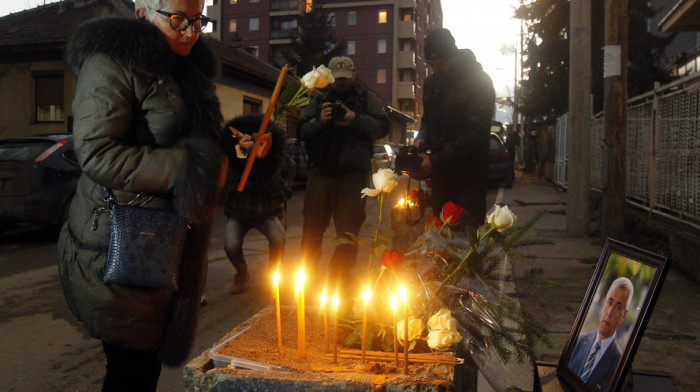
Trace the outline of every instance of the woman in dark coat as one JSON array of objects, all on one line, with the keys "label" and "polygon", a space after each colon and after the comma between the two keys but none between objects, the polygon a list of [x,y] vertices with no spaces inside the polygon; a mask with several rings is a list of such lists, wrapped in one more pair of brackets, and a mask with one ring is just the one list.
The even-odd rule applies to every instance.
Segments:
[{"label": "woman in dark coat", "polygon": [[[67,43],[65,62],[78,79],[73,107],[75,150],[83,172],[70,211],[69,218],[60,235],[58,252],[60,276],[65,298],[72,312],[92,336],[102,341],[107,361],[103,390],[155,391],[162,363],[176,367],[186,360],[193,341],[200,298],[206,278],[207,252],[211,224],[224,179],[227,161],[222,148],[222,120],[219,103],[211,80],[217,69],[217,59],[199,33],[209,19],[202,16],[203,0],[136,0],[136,18],[100,17],[78,27]],[[111,226],[109,213],[95,210],[105,206],[101,186],[112,188],[118,202],[128,202],[141,192],[154,197],[143,207],[175,211],[191,222],[182,257],[177,291],[104,284],[102,280]]]}]

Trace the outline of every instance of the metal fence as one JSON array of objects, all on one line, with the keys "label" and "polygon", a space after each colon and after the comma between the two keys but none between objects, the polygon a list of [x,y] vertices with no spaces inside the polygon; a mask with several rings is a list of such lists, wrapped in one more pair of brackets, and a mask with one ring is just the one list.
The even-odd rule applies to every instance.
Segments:
[{"label": "metal fence", "polygon": [[[694,225],[700,224],[700,74],[696,74],[656,88],[652,91],[633,98],[628,101],[627,121],[626,194],[628,201],[640,205],[657,213],[675,217]],[[606,184],[606,146],[604,140],[604,122],[603,113],[592,117],[591,130],[591,184],[594,189],[603,190]],[[566,187],[567,145],[569,138],[567,114],[557,120],[554,182]]]}]

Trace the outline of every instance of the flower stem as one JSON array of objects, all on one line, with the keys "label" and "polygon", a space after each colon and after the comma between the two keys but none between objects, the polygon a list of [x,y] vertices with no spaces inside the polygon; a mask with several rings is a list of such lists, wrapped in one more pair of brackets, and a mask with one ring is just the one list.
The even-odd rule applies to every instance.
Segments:
[{"label": "flower stem", "polygon": [[371,267],[373,260],[374,251],[376,248],[376,243],[378,239],[381,225],[382,221],[383,207],[385,194],[382,191],[379,195],[379,214],[377,226],[373,238],[373,243],[374,245],[371,250],[369,256],[369,260],[367,269],[368,275],[368,282],[371,275]]}]

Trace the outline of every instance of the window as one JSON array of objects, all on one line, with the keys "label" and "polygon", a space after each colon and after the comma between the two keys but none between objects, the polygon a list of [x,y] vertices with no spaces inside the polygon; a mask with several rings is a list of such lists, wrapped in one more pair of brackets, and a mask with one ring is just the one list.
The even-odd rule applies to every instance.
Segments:
[{"label": "window", "polygon": [[385,10],[380,10],[378,13],[378,22],[379,24],[383,24],[387,23],[387,11]]},{"label": "window", "polygon": [[243,96],[243,114],[262,114],[262,101],[251,97]]},{"label": "window", "polygon": [[229,0],[229,4],[233,5],[237,4],[237,1],[239,0]]},{"label": "window", "polygon": [[386,39],[380,39],[378,40],[377,53],[382,54],[386,53],[387,51],[387,43]]},{"label": "window", "polygon": [[258,3],[261,1],[259,0],[251,0],[249,1],[252,5],[252,3]]},{"label": "window", "polygon": [[36,122],[55,122],[64,120],[63,103],[64,105],[64,79],[62,74],[42,74],[34,76],[35,82],[36,118]]},{"label": "window", "polygon": [[249,31],[258,31],[259,29],[259,18],[255,17],[256,18],[250,18],[249,21]]},{"label": "window", "polygon": [[410,40],[403,40],[402,45],[402,50],[405,51],[410,51],[412,50],[412,46]]},{"label": "window", "polygon": [[236,19],[231,19],[229,22],[229,32],[236,32],[237,30],[237,23]]},{"label": "window", "polygon": [[356,11],[351,11],[349,12],[348,13],[348,25],[356,25]]},{"label": "window", "polygon": [[413,19],[413,14],[411,13],[404,13],[402,16],[402,20],[405,21],[412,21]]},{"label": "window", "polygon": [[330,12],[329,14],[328,12],[328,25],[331,26],[335,26],[336,24],[336,15],[334,12]]},{"label": "window", "polygon": [[245,51],[251,55],[255,57],[259,57],[259,46],[257,45],[250,45],[246,47]]},{"label": "window", "polygon": [[403,81],[412,81],[412,77],[413,71],[409,69],[403,69],[402,71],[401,69],[400,80]]},{"label": "window", "polygon": [[386,70],[384,69],[379,69],[377,72],[377,84],[385,84],[386,82]]},{"label": "window", "polygon": [[355,53],[355,41],[348,41],[347,44],[347,55],[354,55]]}]

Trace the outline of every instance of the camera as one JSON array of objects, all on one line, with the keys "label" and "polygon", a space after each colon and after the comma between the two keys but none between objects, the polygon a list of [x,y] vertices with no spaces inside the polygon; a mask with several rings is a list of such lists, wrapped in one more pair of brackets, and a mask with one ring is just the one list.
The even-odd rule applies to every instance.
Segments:
[{"label": "camera", "polygon": [[397,155],[395,161],[395,171],[399,173],[405,173],[410,175],[412,173],[417,173],[420,169],[422,158],[417,154],[421,152],[416,146],[410,145],[412,146],[404,146],[400,147]]},{"label": "camera", "polygon": [[342,106],[342,101],[335,101],[330,104],[331,108],[332,108],[331,115],[333,120],[340,121],[344,119],[346,114],[345,110]]}]

